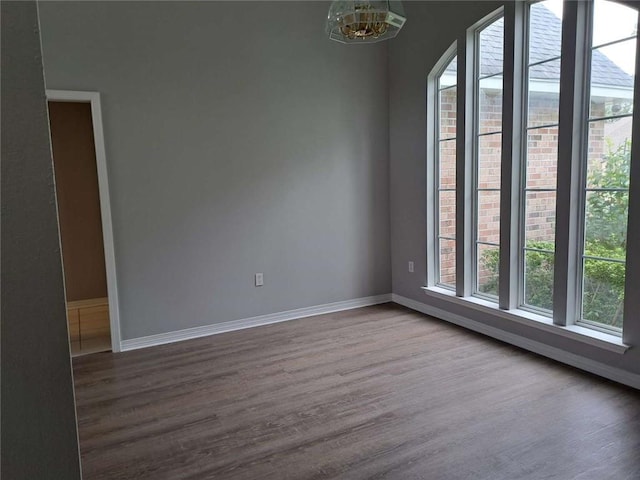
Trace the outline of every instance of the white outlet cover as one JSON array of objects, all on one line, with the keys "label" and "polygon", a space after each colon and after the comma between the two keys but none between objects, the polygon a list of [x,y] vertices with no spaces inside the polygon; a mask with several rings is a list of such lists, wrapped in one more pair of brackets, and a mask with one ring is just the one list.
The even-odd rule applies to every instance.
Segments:
[{"label": "white outlet cover", "polygon": [[255,276],[255,286],[263,286],[264,284],[264,278],[263,273],[256,273]]}]

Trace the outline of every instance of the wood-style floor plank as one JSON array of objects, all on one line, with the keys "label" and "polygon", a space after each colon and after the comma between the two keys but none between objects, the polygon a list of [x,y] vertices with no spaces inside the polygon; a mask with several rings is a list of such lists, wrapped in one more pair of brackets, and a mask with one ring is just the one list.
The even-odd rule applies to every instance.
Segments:
[{"label": "wood-style floor plank", "polygon": [[429,479],[489,479],[494,480],[539,479],[630,479],[640,480],[640,393],[393,304],[388,304],[304,319],[119,354],[103,353],[73,359],[84,480],[129,479]]}]

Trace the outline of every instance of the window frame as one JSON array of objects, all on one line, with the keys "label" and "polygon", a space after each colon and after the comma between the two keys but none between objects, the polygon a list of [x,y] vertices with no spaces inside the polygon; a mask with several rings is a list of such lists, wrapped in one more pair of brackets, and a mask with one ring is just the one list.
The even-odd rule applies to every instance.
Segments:
[{"label": "window frame", "polygon": [[[530,91],[530,68],[549,62],[558,61],[562,64],[562,45],[559,56],[549,58],[529,64],[529,54],[531,38],[531,6],[544,0],[531,0],[526,2],[521,2],[522,7],[514,12],[514,21],[517,26],[514,30],[514,43],[520,46],[513,49],[522,53],[521,57],[514,60],[514,77],[520,75],[521,86],[519,118],[515,119],[514,129],[518,129],[521,135],[519,143],[519,154],[517,162],[513,160],[513,170],[518,169],[518,213],[517,218],[518,228],[517,235],[518,239],[517,282],[517,308],[553,319],[553,311],[532,305],[526,304],[526,251],[537,251],[553,255],[555,264],[555,238],[554,242],[554,251],[528,250],[526,234],[527,212],[526,206],[528,189],[527,184],[528,144],[528,135],[534,129],[554,127],[558,129],[557,140],[559,149],[560,135],[560,101],[558,97],[558,120],[554,123],[547,123],[530,128],[528,123]],[[558,185],[556,181],[555,189],[547,189],[554,192],[556,196],[556,209],[557,211]],[[557,85],[560,89],[560,78]],[[556,228],[554,224],[554,237]],[[555,285],[551,288],[555,291]],[[538,191],[548,191],[542,189]],[[558,166],[556,161],[556,170]]]},{"label": "window frame", "polygon": [[[640,283],[640,247],[632,248],[640,243],[640,160],[640,138],[637,126],[640,122],[640,36],[636,35],[636,47],[631,158],[625,289],[622,330],[581,320],[583,288],[582,262],[585,229],[586,181],[590,91],[591,33],[594,0],[583,2],[564,1],[563,7],[559,105],[558,110],[558,160],[557,165],[553,313],[525,304],[525,194],[527,142],[529,9],[537,0],[525,2],[509,2],[485,17],[470,28],[450,47],[429,76],[428,85],[432,85],[436,73],[441,74],[453,57],[457,56],[457,75],[456,190],[456,298],[456,302],[497,312],[505,312],[501,316],[561,332],[565,329],[575,338],[599,338],[598,342],[620,345],[629,337],[631,316],[625,313],[640,310],[640,296],[632,294],[631,285]],[[496,299],[476,294],[477,276],[477,201],[476,194],[478,158],[477,154],[479,67],[479,33],[502,15],[504,19],[504,41],[501,180],[500,187],[500,248],[498,305],[489,304]],[[433,179],[440,179],[435,174],[427,182],[427,219],[428,223],[427,282],[425,291],[438,297],[455,298],[437,284],[434,266],[439,269],[434,257],[438,255],[438,230],[434,229],[438,203],[433,201]],[[434,172],[433,141],[429,145],[427,177]],[[610,0],[638,11],[636,6],[623,1]],[[428,119],[437,118],[428,108]],[[472,166],[470,175],[467,166]]]},{"label": "window frame", "polygon": [[[622,336],[623,327],[617,327],[600,323],[583,318],[584,310],[584,286],[585,282],[584,263],[587,257],[585,249],[586,245],[586,218],[587,198],[589,189],[588,184],[588,156],[590,123],[598,121],[607,120],[613,118],[632,118],[632,125],[637,122],[635,114],[635,107],[633,114],[613,115],[607,115],[591,118],[590,106],[593,89],[591,74],[591,68],[594,50],[633,39],[636,39],[636,51],[640,46],[637,35],[630,37],[624,37],[616,40],[593,45],[593,21],[595,14],[595,1],[590,1],[581,6],[587,18],[587,35],[584,54],[585,58],[585,85],[584,106],[583,127],[581,131],[582,152],[583,156],[580,175],[580,243],[576,253],[578,257],[577,281],[580,287],[580,294],[576,305],[575,324],[607,333]],[[628,269],[627,258],[622,262],[617,262],[612,259],[603,259],[615,263],[623,263]],[[624,3],[613,0],[607,0],[629,7]],[[626,316],[623,305],[623,323]],[[638,68],[636,63],[635,73],[638,77]],[[629,231],[629,225],[627,225],[627,238]],[[640,18],[640,8],[637,14]],[[631,184],[627,192],[631,191]],[[632,127],[632,140],[634,135]],[[625,278],[625,291],[627,282]],[[634,97],[638,92],[634,91]]]},{"label": "window frame", "polygon": [[[501,253],[501,238],[497,245],[479,241],[479,224],[480,190],[479,183],[480,175],[479,171],[480,163],[480,138],[497,134],[501,134],[501,157],[502,155],[502,139],[504,135],[504,122],[499,130],[484,134],[480,132],[480,81],[493,76],[481,76],[481,63],[480,36],[483,31],[497,21],[501,19],[505,20],[505,8],[500,8],[484,18],[472,28],[473,46],[473,71],[471,80],[473,95],[473,110],[471,114],[472,120],[471,124],[473,141],[471,149],[471,160],[472,168],[470,205],[466,206],[471,210],[472,225],[471,236],[472,240],[471,251],[471,295],[489,302],[499,303],[500,268],[498,271],[498,296],[479,291],[479,245],[485,245],[493,248],[497,247]],[[504,103],[504,80],[505,74],[504,51],[503,47],[503,59],[502,72],[494,75],[502,75],[502,94]],[[499,189],[481,191],[497,191],[501,198],[502,184]],[[505,36],[503,31],[503,46]]]},{"label": "window frame", "polygon": [[[456,287],[440,283],[440,203],[439,199],[440,185],[440,145],[441,141],[440,134],[440,80],[446,69],[457,55],[457,43],[455,40],[441,57],[429,75],[427,81],[427,117],[434,119],[433,126],[427,130],[427,203],[427,223],[433,227],[428,230],[432,233],[427,236],[427,285],[435,286],[454,291]],[[457,146],[458,132],[458,125],[456,125],[456,136],[446,140],[454,140]],[[458,92],[458,85],[457,80],[455,86]],[[456,231],[456,244],[457,242],[457,229]]]}]

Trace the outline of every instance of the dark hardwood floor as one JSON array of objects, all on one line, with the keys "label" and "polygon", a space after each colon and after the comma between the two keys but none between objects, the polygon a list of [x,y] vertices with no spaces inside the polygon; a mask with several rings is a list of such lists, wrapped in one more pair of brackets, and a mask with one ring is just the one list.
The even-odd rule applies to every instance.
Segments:
[{"label": "dark hardwood floor", "polygon": [[84,480],[115,479],[438,479],[581,479],[640,480],[640,393],[392,304],[314,317],[120,354],[101,353],[73,359]]}]

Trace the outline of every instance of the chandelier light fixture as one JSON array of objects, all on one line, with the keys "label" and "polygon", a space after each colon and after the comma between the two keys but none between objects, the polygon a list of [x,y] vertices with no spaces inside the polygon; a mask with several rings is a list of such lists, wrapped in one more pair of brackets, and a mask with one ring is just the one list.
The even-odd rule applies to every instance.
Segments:
[{"label": "chandelier light fixture", "polygon": [[327,32],[330,39],[343,43],[374,43],[395,37],[406,21],[403,9],[400,1],[383,0],[379,1],[369,0],[336,0],[330,5],[327,22]]}]

